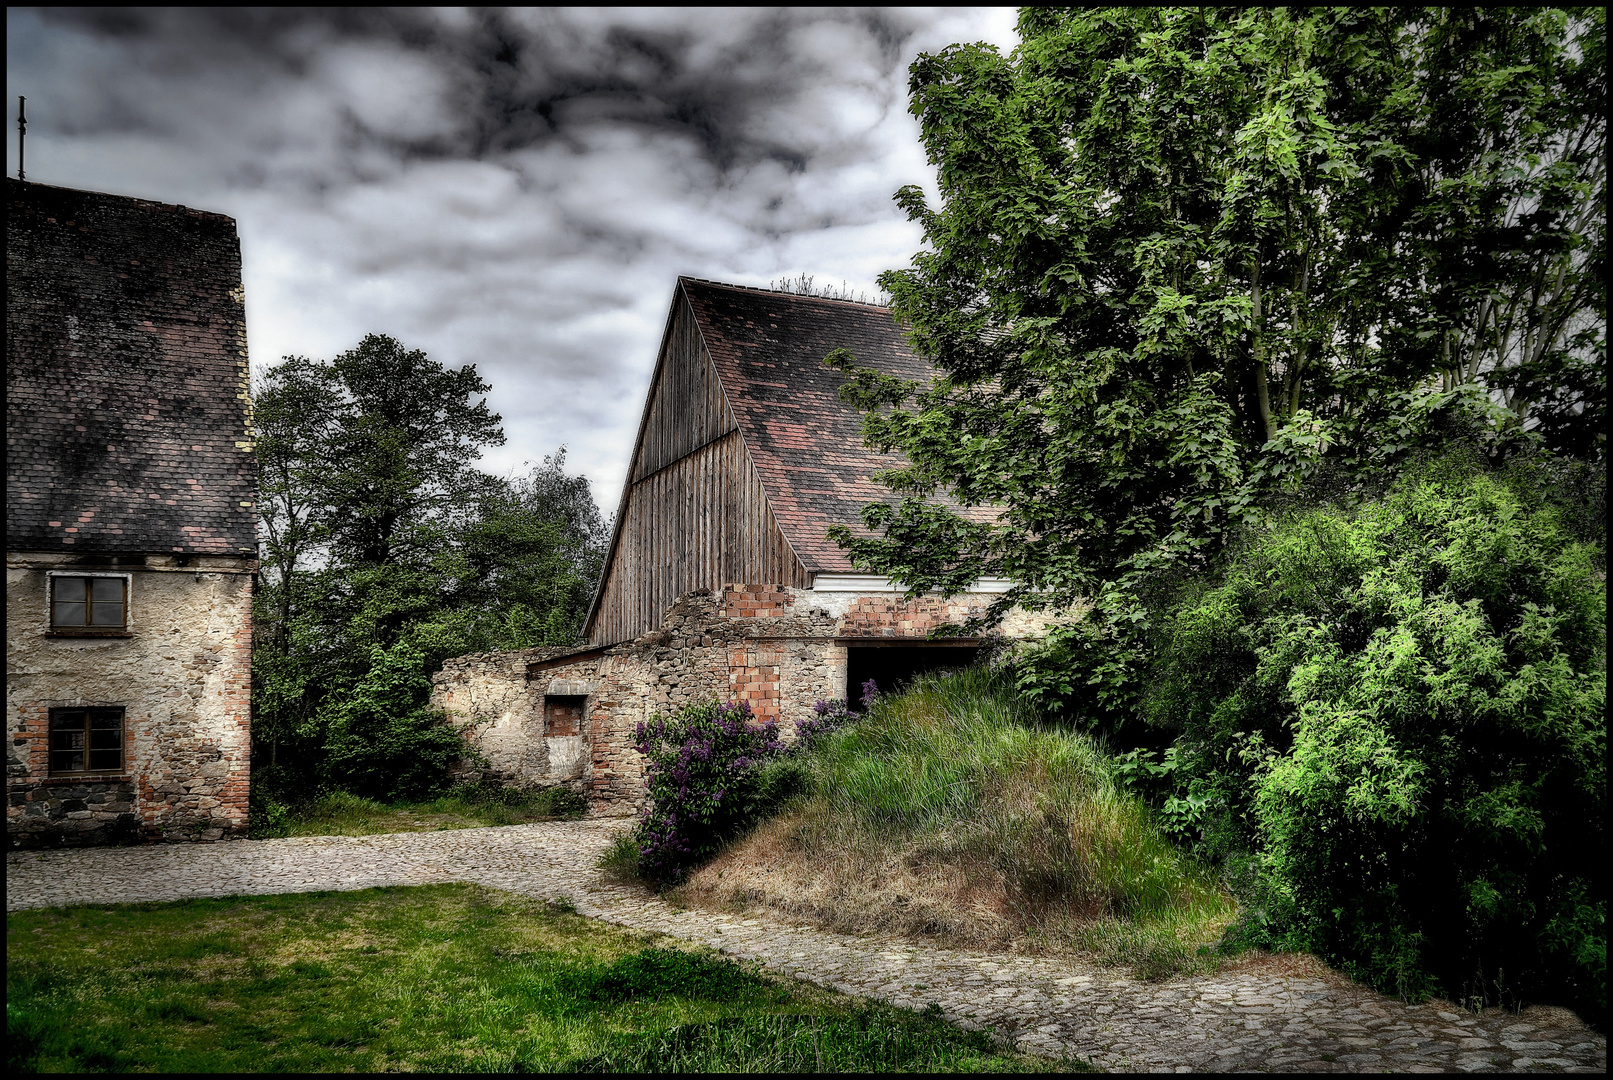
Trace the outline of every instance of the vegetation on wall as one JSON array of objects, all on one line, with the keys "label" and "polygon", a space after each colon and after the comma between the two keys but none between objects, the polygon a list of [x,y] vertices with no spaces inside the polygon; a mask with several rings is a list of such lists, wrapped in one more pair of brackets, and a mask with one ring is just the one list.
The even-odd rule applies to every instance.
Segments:
[{"label": "vegetation on wall", "polygon": [[500,418],[485,405],[489,388],[471,365],[452,370],[386,336],[371,335],[330,363],[295,356],[259,374],[254,397],[259,456],[264,574],[254,611],[254,759],[260,786],[282,799],[339,789],[374,798],[420,798],[438,791],[447,783],[447,767],[463,754],[463,742],[426,709],[430,674],[447,658],[478,650],[575,643],[603,557],[604,524],[584,478],[565,473],[563,448],[525,476],[501,480],[473,467],[483,448],[503,444]]}]

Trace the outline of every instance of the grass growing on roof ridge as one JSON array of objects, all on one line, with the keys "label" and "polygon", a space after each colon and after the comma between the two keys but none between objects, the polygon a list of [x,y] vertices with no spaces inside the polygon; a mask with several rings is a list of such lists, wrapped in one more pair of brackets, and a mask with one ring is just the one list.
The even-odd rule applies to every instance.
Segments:
[{"label": "grass growing on roof ridge", "polygon": [[1090,736],[1041,723],[1003,674],[973,668],[944,675],[920,676],[905,694],[879,698],[862,721],[836,734],[810,756],[812,793],[723,853],[679,891],[686,903],[732,908],[758,904],[847,932],[892,932],[935,936],[959,945],[1014,945],[1033,950],[1078,950],[1134,966],[1146,978],[1216,965],[1197,948],[1215,942],[1235,914],[1235,903],[1203,867],[1160,835],[1145,804],[1117,788],[1109,761]]}]

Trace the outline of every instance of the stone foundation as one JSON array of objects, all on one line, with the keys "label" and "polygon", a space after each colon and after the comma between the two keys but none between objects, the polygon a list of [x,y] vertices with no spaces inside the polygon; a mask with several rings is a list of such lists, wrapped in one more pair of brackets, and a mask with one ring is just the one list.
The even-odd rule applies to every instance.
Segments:
[{"label": "stone foundation", "polygon": [[9,804],[15,814],[8,823],[12,848],[34,848],[64,846],[95,846],[135,843],[141,840],[140,816],[135,812],[136,793],[133,781],[125,780],[56,780],[12,785],[8,792]]}]

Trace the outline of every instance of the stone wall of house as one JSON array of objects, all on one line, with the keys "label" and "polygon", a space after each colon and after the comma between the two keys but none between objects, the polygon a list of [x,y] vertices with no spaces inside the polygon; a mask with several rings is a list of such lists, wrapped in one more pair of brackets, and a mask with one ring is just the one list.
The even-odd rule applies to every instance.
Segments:
[{"label": "stone wall of house", "polygon": [[[252,561],[222,556],[93,556],[9,552],[7,559],[7,721],[8,841],[10,848],[111,843],[138,840],[188,841],[243,837],[247,826],[249,779]],[[124,709],[124,769],[117,775],[50,776],[47,749],[51,708],[116,705]],[[50,571],[129,574],[128,627],[122,636],[73,636],[49,630],[46,578]]]},{"label": "stone wall of house", "polygon": [[[795,723],[808,718],[816,701],[846,697],[848,650],[858,639],[923,641],[938,627],[957,624],[982,611],[992,598],[980,595],[904,600],[898,595],[823,594],[776,585],[744,584],[684,595],[674,604],[660,628],[633,641],[603,648],[474,654],[449,661],[435,679],[433,700],[491,765],[489,779],[520,786],[575,782],[585,787],[596,814],[630,814],[643,803],[643,759],[633,747],[635,727],[655,714],[707,699],[748,703],[759,721],[777,721],[785,738],[793,738]],[[558,736],[546,731],[545,700],[584,699],[581,737]],[[1040,622],[1017,612],[1004,624],[1015,637],[1034,633]]]}]

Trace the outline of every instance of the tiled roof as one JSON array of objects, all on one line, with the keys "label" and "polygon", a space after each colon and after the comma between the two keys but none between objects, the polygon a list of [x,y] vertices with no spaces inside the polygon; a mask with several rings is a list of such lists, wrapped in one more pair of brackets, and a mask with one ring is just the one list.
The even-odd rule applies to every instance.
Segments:
[{"label": "tiled roof", "polygon": [[912,353],[903,332],[885,307],[680,278],[779,524],[808,571],[842,573],[854,570],[845,553],[824,535],[829,525],[846,524],[861,532],[859,510],[870,501],[894,502],[898,496],[869,478],[872,472],[904,463],[899,456],[874,453],[863,445],[860,413],[837,398],[845,374],[824,366],[824,356],[838,347],[850,350],[861,365],[908,380],[929,379],[933,368]]},{"label": "tiled roof", "polygon": [[256,551],[256,499],[240,255],[234,222],[226,216],[143,200],[8,180],[7,307],[7,545],[10,550],[100,553],[184,553],[250,556]]}]

